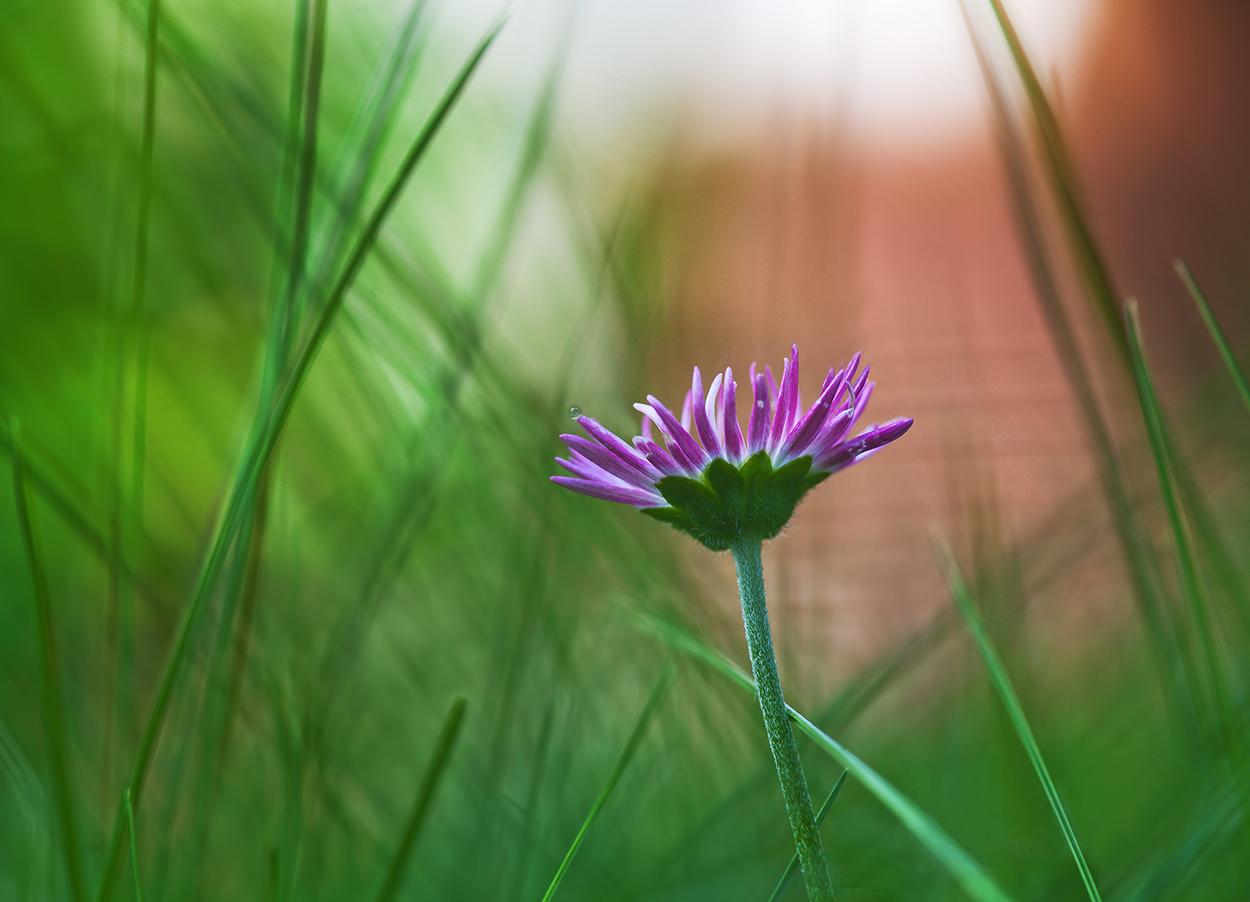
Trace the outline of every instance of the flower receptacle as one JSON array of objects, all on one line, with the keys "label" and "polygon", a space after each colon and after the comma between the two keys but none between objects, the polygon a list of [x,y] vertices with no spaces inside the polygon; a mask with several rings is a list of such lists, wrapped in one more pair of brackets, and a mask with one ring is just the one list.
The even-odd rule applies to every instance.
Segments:
[{"label": "flower receptacle", "polygon": [[746,539],[768,539],[776,536],[790,519],[798,502],[808,491],[828,477],[828,472],[811,472],[813,458],[809,455],[796,458],[775,469],[767,452],[761,450],[736,466],[722,458],[714,458],[703,470],[699,479],[680,476],[666,476],[655,484],[669,505],[641,508],[643,513],[685,532],[710,549],[716,551],[726,550]]}]

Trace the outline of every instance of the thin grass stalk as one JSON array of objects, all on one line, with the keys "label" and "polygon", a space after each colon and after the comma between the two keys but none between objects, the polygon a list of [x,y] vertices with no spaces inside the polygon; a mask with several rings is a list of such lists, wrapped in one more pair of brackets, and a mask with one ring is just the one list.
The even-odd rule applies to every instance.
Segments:
[{"label": "thin grass stalk", "polygon": [[[841,765],[891,812],[964,890],[977,902],[1010,902],[1010,897],[1003,892],[981,866],[938,825],[936,821],[860,759],[787,704],[789,718],[826,753]],[[645,626],[667,644],[709,665],[745,690],[758,695],[755,681],[731,661],[679,627],[653,617],[643,622]]]},{"label": "thin grass stalk", "polygon": [[1244,405],[1250,412],[1250,385],[1224,332],[1214,314],[1204,293],[1186,263],[1180,259],[1175,259],[1174,267],[1191,296],[1206,327],[1236,387]]},{"label": "thin grass stalk", "polygon": [[[796,851],[770,897],[768,902],[778,902],[783,896],[800,866],[800,857]],[[818,829],[822,825],[829,811],[840,792],[849,771],[845,768],[816,815],[816,824]]]},{"label": "thin grass stalk", "polygon": [[[326,2],[317,2],[310,17],[310,0],[298,0],[294,17],[288,90],[287,126],[273,216],[276,227],[288,240],[275,239],[271,275],[272,310],[265,351],[258,409],[270,410],[288,361],[293,333],[298,327],[294,301],[304,272],[316,168],[319,102],[325,52]],[[247,647],[255,585],[264,539],[264,524],[272,467],[264,469],[249,516],[242,522],[233,557],[232,571],[225,584],[218,626],[206,668],[201,769],[195,790],[193,835],[190,843],[190,878],[194,880],[207,836],[214,795],[222,771],[238,689],[241,684],[243,657],[236,650]],[[228,672],[221,672],[230,648],[236,649]],[[236,630],[236,612],[244,608],[237,627],[243,634],[231,642]],[[258,419],[253,428],[258,430],[264,424]],[[284,243],[288,252],[284,258],[281,252]]]},{"label": "thin grass stalk", "polygon": [[135,828],[135,821],[131,795],[128,787],[124,794],[124,799],[129,833],[136,902],[142,902],[143,897],[137,853],[137,836]]},{"label": "thin grass stalk", "polygon": [[453,700],[435,744],[435,748],[421,780],[412,808],[386,876],[377,896],[377,902],[391,902],[400,888],[407,864],[421,831],[434,793],[444,773],[461,726],[467,703],[465,697],[457,697]]},{"label": "thin grass stalk", "polygon": [[419,61],[421,44],[419,27],[424,18],[427,0],[413,0],[381,59],[362,97],[356,115],[344,141],[342,159],[328,179],[325,189],[333,206],[333,213],[315,243],[320,264],[307,289],[307,297],[313,302],[334,275],[359,214],[392,128],[402,108],[402,103]]},{"label": "thin grass stalk", "polygon": [[[141,334],[146,295],[152,186],[160,16],[160,0],[148,0],[145,25],[143,98],[136,223],[131,276],[131,297],[119,321],[112,437],[111,522],[113,543],[118,547],[125,546],[122,491],[123,426],[128,375],[134,380],[133,417],[131,428],[131,474],[129,516],[132,526],[135,519],[135,495],[141,491],[134,480],[142,480],[144,433],[146,429],[146,345]],[[121,705],[117,695],[119,661],[122,655],[124,623],[123,609],[127,603],[115,560],[109,563],[107,633],[108,639],[104,686],[104,727],[101,786],[107,797],[111,779],[116,714]]]},{"label": "thin grass stalk", "polygon": [[60,830],[62,851],[72,898],[76,902],[85,902],[87,895],[74,815],[73,792],[69,771],[65,731],[65,714],[58,671],[56,648],[47,578],[25,489],[24,467],[17,422],[10,421],[9,431],[13,444],[13,486],[18,525],[31,575],[39,644],[42,712],[55,804]]},{"label": "thin grass stalk", "polygon": [[998,143],[1014,201],[1012,208],[1020,240],[1042,313],[1065,375],[1076,397],[1093,450],[1097,471],[1134,589],[1134,596],[1156,665],[1164,681],[1169,703],[1188,727],[1197,725],[1192,696],[1196,672],[1179,625],[1170,616],[1154,551],[1136,513],[1117,448],[1097,398],[1093,377],[1086,365],[1076,334],[1062,301],[1053,263],[1047,248],[1043,223],[1029,180],[1023,139],[1013,124],[1005,91],[990,61],[988,51],[975,28],[968,0],[961,0],[965,20],[990,98]]},{"label": "thin grass stalk", "polygon": [[549,902],[554,897],[572,862],[612,792],[644,739],[647,729],[676,678],[676,668],[670,663],[666,667],[659,681],[653,690],[604,785],[587,815],[542,898],[542,902]]},{"label": "thin grass stalk", "polygon": [[1195,535],[1200,568],[1205,562],[1207,572],[1229,600],[1245,632],[1250,636],[1250,582],[1239,565],[1199,487],[1192,471],[1183,455],[1172,440],[1173,428],[1167,426],[1167,416],[1160,411],[1165,427],[1164,434],[1182,504],[1182,508]]},{"label": "thin grass stalk", "polygon": [[270,276],[271,315],[261,390],[261,409],[269,409],[285,369],[292,337],[292,313],[289,302],[291,295],[286,289],[291,277],[295,253],[294,248],[296,182],[299,172],[302,128],[308,71],[310,0],[297,0],[293,23],[285,135],[277,188],[272,213],[275,236]]},{"label": "thin grass stalk", "polygon": [[988,0],[1000,30],[1006,42],[1032,111],[1051,183],[1079,270],[1091,295],[1117,357],[1126,370],[1130,367],[1128,346],[1119,312],[1118,295],[1100,250],[1087,223],[1081,192],[1062,132],[1046,95],[1001,0]]},{"label": "thin grass stalk", "polygon": [[304,281],[317,170],[317,155],[321,85],[325,59],[327,0],[312,0],[311,35],[304,99],[301,111],[303,129],[296,187],[294,221],[292,228],[283,312],[287,318],[283,330],[285,348],[288,344],[301,318],[300,292]]},{"label": "thin grass stalk", "polygon": [[[294,401],[348,291],[416,165],[422,159],[487,50],[503,26],[501,21],[484,36],[463,66],[417,136],[359,238],[309,338],[295,362],[277,402],[247,450],[200,573],[171,650],[140,745],[129,785],[136,804],[141,803],[143,787],[166,713],[201,608],[214,589],[227,554],[238,533],[245,511],[250,507],[262,476],[292,409]],[[105,902],[110,898],[119,857],[124,823],[124,806],[120,803],[105,861],[98,900]]]},{"label": "thin grass stalk", "polygon": [[1222,665],[1213,634],[1205,588],[1198,572],[1190,538],[1181,509],[1160,404],[1146,360],[1136,300],[1130,299],[1126,305],[1126,322],[1139,400],[1155,465],[1157,477],[1176,551],[1182,594],[1190,616],[1195,624],[1220,727],[1227,747],[1231,752],[1237,745],[1232,707]]},{"label": "thin grass stalk", "polygon": [[[115,560],[120,577],[151,603],[159,607],[169,607],[172,590],[166,585],[158,585],[137,571],[116,544],[112,542],[107,533],[96,527],[84,512],[33,457],[29,449],[24,449],[23,466],[27,487],[35,491],[45,504],[52,508],[106,568]],[[14,459],[14,444],[7,422],[0,422],[0,451],[7,455],[11,464]]]},{"label": "thin grass stalk", "polygon": [[[451,303],[461,295],[451,284],[450,277],[433,276],[435,293],[447,301],[445,308],[434,313],[442,337],[453,351],[445,370],[432,380],[441,390],[440,401],[411,434],[422,442],[413,456],[417,461],[436,461],[427,465],[410,467],[412,477],[397,496],[403,499],[384,533],[381,551],[368,568],[356,601],[335,632],[334,644],[326,656],[322,679],[323,721],[341,675],[357,651],[380,598],[405,559],[407,551],[427,524],[436,498],[435,489],[443,460],[452,448],[446,427],[458,409],[461,390],[476,369],[494,365],[479,354],[486,333],[480,324],[488,295],[502,267],[501,259],[514,233],[521,203],[537,172],[537,159],[528,151],[510,186],[508,197],[479,270],[472,296],[475,302],[466,315]],[[551,124],[552,105],[549,99],[560,69],[553,67],[527,126],[525,144],[526,148],[544,147]],[[389,273],[419,298],[424,296],[395,255],[381,247],[377,256]],[[512,387],[506,380],[500,380],[504,390]]]},{"label": "thin grass stalk", "polygon": [[1102,902],[1100,894],[1061,799],[1004,665],[993,644],[972,599],[967,585],[950,549],[943,542],[934,544],[956,606],[974,640],[999,697],[1036,773],[1070,850],[1086,890],[1092,902]]}]

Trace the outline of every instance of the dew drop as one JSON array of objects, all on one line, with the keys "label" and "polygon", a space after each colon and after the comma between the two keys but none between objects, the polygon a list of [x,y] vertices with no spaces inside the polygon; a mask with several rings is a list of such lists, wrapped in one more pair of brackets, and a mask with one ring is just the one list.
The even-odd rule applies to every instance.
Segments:
[{"label": "dew drop", "polygon": [[756,407],[760,409],[763,409],[765,405],[764,401],[760,400],[756,402]]},{"label": "dew drop", "polygon": [[570,419],[576,421],[581,414],[580,407],[574,406],[569,408],[569,415]]}]

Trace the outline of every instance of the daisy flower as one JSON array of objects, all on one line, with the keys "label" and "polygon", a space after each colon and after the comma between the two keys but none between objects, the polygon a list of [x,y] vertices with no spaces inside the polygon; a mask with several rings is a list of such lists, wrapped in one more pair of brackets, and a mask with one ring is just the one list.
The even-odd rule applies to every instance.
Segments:
[{"label": "daisy flower", "polygon": [[553,476],[551,481],[589,496],[630,505],[689,534],[713,550],[725,550],[741,538],[773,538],[785,526],[802,495],[829,476],[869,456],[903,435],[914,422],[908,417],[854,431],[874,390],[867,367],[859,373],[860,353],[844,369],[830,369],[814,404],[804,410],[799,389],[798,345],[784,364],[779,389],[768,366],[761,373],[753,363],[748,374],[754,397],[744,433],[736,408],[737,386],[731,369],[716,375],[705,393],[702,372],[696,367],[679,417],[653,395],[634,407],[642,414],[640,434],[629,443],[587,415],[576,417],[588,436],[562,435],[570,456],[556,460],[572,476]]}]

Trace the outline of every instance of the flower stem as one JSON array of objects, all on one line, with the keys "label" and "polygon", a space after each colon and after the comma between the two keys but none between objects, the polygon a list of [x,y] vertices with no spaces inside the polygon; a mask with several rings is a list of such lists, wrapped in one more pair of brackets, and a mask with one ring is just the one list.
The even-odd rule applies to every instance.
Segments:
[{"label": "flower stem", "polygon": [[777,771],[809,898],[813,902],[827,902],[834,898],[832,882],[814,816],[813,808],[784,701],[773,648],[765,597],[760,538],[742,541],[731,548],[736,565],[743,617],[751,663],[769,744]]}]

